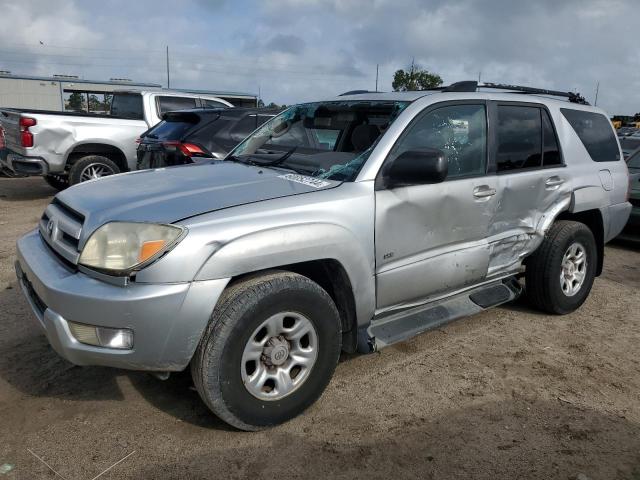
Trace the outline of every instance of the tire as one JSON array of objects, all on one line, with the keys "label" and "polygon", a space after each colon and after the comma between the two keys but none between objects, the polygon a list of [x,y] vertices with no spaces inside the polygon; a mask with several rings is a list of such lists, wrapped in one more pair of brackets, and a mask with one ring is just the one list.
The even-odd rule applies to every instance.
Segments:
[{"label": "tire", "polygon": [[[596,243],[592,232],[587,226],[581,223],[572,221],[557,221],[551,226],[539,248],[526,260],[525,281],[526,294],[531,304],[536,308],[552,314],[566,314],[574,311],[582,305],[589,294],[593,284],[598,261]],[[584,265],[580,266],[580,250],[584,253]],[[582,280],[579,280],[580,274],[582,271]]]},{"label": "tire", "polygon": [[110,175],[120,173],[120,168],[111,160],[105,157],[97,155],[91,155],[80,158],[76,161],[71,168],[69,174],[69,181],[70,185],[73,185],[92,179]]},{"label": "tire", "polygon": [[64,175],[45,175],[44,179],[50,186],[59,191],[63,190],[69,187],[69,180],[68,176]]},{"label": "tire", "polygon": [[[241,430],[254,431],[277,425],[296,417],[319,398],[329,382],[337,365],[341,349],[341,324],[337,308],[329,295],[317,284],[306,277],[291,272],[273,271],[234,284],[223,293],[191,362],[192,377],[197,390],[205,404],[222,420]],[[279,338],[257,330],[264,324],[281,315],[286,315],[281,324],[290,326],[292,332],[308,323],[313,327],[307,335],[307,349],[311,353],[315,349],[315,358],[309,368],[299,370],[294,378],[296,358],[288,354],[283,365],[266,367],[264,349],[252,373],[250,361],[245,363],[245,353],[250,350],[250,342],[263,343],[268,346]],[[281,397],[279,382],[264,382],[262,389],[250,389],[250,385],[262,385],[249,379],[259,378],[258,371],[278,373],[288,365],[291,369],[290,382],[299,382],[290,392]],[[294,353],[297,345],[303,345],[304,336],[297,340],[285,332],[286,342]],[[289,315],[296,317],[291,325]],[[270,354],[277,351],[275,346]]]}]

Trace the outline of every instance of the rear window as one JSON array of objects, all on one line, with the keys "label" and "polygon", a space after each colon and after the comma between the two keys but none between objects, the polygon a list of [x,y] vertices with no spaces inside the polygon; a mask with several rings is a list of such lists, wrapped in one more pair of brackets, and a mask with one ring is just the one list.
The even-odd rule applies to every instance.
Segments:
[{"label": "rear window", "polygon": [[249,114],[238,121],[231,131],[231,137],[239,141],[242,140],[264,123],[274,117],[273,116],[252,114]]},{"label": "rear window", "polygon": [[601,114],[597,113],[563,108],[560,110],[582,142],[593,161],[599,162],[620,161],[620,153],[613,128],[608,118]]},{"label": "rear window", "polygon": [[172,121],[164,120],[148,131],[145,137],[161,140],[180,140],[191,128],[195,126],[195,123],[187,121]]},{"label": "rear window", "polygon": [[228,108],[228,106],[227,105],[220,102],[208,99],[202,98],[201,100],[204,108]]},{"label": "rear window", "polygon": [[195,98],[181,97],[162,96],[158,98],[158,108],[160,115],[171,111],[187,109],[193,109],[197,107]]},{"label": "rear window", "polygon": [[142,97],[140,94],[123,94],[115,93],[113,97],[111,108],[111,115],[121,117],[139,120],[144,120],[143,112]]}]

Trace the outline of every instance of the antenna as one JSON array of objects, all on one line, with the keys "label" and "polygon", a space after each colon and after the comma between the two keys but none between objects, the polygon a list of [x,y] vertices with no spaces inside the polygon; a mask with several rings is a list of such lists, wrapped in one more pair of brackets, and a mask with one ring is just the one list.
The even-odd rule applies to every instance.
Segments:
[{"label": "antenna", "polygon": [[166,49],[166,63],[167,83],[167,87],[169,90],[170,86],[170,79],[169,60],[169,48],[167,44]]}]

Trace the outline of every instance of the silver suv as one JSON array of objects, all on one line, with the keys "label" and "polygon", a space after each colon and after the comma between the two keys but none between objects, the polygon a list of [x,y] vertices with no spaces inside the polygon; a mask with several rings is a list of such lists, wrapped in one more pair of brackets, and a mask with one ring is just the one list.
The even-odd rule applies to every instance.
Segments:
[{"label": "silver suv", "polygon": [[408,338],[433,327],[515,299],[524,288],[533,306],[551,314],[566,314],[581,306],[602,269],[604,244],[619,233],[629,217],[629,177],[613,127],[603,111],[586,105],[577,95],[507,86],[482,86],[468,82],[433,91],[393,93],[360,93],[294,106],[257,129],[223,159],[192,166],[132,172],[83,183],[58,194],[45,211],[37,229],[18,240],[17,277],[50,343],[61,356],[78,365],[102,365],[155,372],[159,377],[189,367],[201,397],[215,414],[238,429],[255,430],[279,424],[301,413],[319,397],[330,380],[342,350],[368,352]]}]

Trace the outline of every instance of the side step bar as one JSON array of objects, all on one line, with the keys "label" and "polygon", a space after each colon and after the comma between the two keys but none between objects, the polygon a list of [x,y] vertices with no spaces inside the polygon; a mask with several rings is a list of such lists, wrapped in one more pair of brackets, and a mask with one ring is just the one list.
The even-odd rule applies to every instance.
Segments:
[{"label": "side step bar", "polygon": [[410,338],[423,332],[436,328],[459,318],[479,313],[488,308],[515,300],[520,294],[523,289],[515,277],[503,280],[470,290],[442,300],[382,316],[373,320],[368,327],[360,330],[358,337],[358,350],[362,353],[368,353],[376,350]]}]

